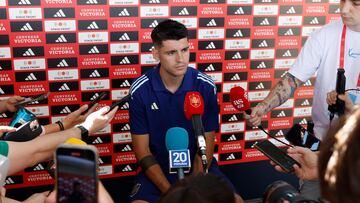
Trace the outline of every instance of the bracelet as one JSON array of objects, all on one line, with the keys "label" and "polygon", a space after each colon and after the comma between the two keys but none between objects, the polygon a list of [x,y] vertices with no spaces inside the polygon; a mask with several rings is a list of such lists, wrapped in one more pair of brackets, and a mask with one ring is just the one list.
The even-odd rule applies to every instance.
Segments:
[{"label": "bracelet", "polygon": [[146,156],[139,161],[139,164],[142,169],[144,172],[152,166],[156,164],[158,164],[158,163],[154,157],[153,155],[150,155]]},{"label": "bracelet", "polygon": [[63,123],[61,121],[57,121],[56,123],[55,121],[56,125],[57,123],[60,129],[60,131],[64,131],[65,129]]}]

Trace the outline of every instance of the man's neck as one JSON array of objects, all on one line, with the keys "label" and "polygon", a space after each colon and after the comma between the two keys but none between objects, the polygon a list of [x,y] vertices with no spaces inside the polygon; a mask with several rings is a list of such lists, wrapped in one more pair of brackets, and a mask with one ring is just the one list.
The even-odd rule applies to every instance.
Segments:
[{"label": "man's neck", "polygon": [[360,26],[356,26],[358,27],[354,26],[349,27],[351,26],[347,26],[349,29],[355,32],[360,32]]},{"label": "man's neck", "polygon": [[358,25],[347,25],[345,24],[347,28],[348,28],[352,31],[356,32],[360,32],[360,24]]},{"label": "man's neck", "polygon": [[163,83],[166,89],[171,92],[174,93],[179,89],[182,83],[184,76],[172,76],[168,74],[162,74],[161,69],[160,70],[160,76]]}]

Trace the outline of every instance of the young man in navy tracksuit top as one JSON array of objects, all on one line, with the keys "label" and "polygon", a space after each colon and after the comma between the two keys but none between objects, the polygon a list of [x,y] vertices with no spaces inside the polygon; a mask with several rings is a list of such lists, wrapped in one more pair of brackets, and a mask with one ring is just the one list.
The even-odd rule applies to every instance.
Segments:
[{"label": "young man in navy tracksuit top", "polygon": [[203,97],[205,110],[202,118],[202,122],[204,127],[206,140],[206,152],[209,165],[209,172],[225,177],[218,168],[213,155],[215,132],[219,127],[218,118],[218,109],[216,91],[216,87],[212,79],[208,76],[188,66],[190,54],[186,27],[182,24],[176,21],[170,20],[165,20],[160,23],[152,32],[151,36],[154,44],[153,57],[160,62],[156,67],[134,81],[130,89],[131,98],[130,103],[130,122],[133,146],[135,154],[142,171],[138,173],[131,197],[132,202],[156,202],[160,195],[168,190],[173,183],[177,181],[177,174],[169,174],[169,157],[165,142],[165,136],[168,129],[174,127],[180,127],[186,129],[189,135],[189,146],[192,169],[192,173],[197,173],[203,171],[200,158],[197,154],[196,138],[193,132],[191,121],[186,119],[184,112],[184,99],[187,92],[192,91],[198,91]]}]

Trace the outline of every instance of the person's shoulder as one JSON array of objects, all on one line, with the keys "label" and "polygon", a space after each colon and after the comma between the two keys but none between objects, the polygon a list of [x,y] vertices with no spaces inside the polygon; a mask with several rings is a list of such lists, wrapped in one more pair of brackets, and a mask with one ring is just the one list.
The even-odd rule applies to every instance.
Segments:
[{"label": "person's shoulder", "polygon": [[336,32],[340,32],[342,29],[343,24],[341,20],[337,20],[332,22],[331,22],[325,25],[321,28],[314,32],[312,35],[324,35],[335,34]]},{"label": "person's shoulder", "polygon": [[193,73],[196,78],[196,82],[199,86],[203,86],[204,87],[213,89],[214,87],[216,90],[216,86],[214,80],[208,75],[200,71],[194,69],[194,73]]},{"label": "person's shoulder", "polygon": [[322,29],[325,31],[331,31],[335,29],[337,30],[341,30],[343,26],[342,20],[338,20],[331,22],[325,25],[324,25]]},{"label": "person's shoulder", "polygon": [[141,90],[145,88],[149,85],[150,81],[151,75],[152,70],[150,70],[143,75],[136,79],[135,79],[130,88],[130,94],[132,95],[136,93],[134,92],[141,92]]}]

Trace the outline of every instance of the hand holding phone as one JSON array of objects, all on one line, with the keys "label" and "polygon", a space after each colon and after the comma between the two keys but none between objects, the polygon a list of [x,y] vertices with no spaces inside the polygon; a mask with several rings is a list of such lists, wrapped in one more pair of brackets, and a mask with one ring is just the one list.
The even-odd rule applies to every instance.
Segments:
[{"label": "hand holding phone", "polygon": [[271,160],[281,167],[285,172],[289,173],[294,171],[294,169],[293,165],[296,164],[300,167],[301,167],[300,163],[299,163],[291,157],[285,152],[280,149],[268,140],[261,140],[263,141],[256,142],[253,146],[261,152]]},{"label": "hand holding phone", "polygon": [[130,94],[126,95],[126,96],[122,98],[118,101],[114,103],[110,106],[110,110],[108,111],[110,111],[116,107],[116,106],[120,106],[122,104],[126,102],[130,99]]},{"label": "hand holding phone", "polygon": [[35,101],[38,101],[48,98],[48,97],[50,93],[48,92],[46,93],[44,93],[30,97],[26,97],[25,99],[14,104],[14,106],[18,107],[20,106],[24,106]]},{"label": "hand holding phone", "polygon": [[98,199],[98,176],[97,172],[98,166],[97,162],[98,158],[98,154],[96,149],[94,146],[84,145],[77,145],[61,144],[56,150],[55,154],[56,168],[56,174],[57,202],[89,202],[96,203]]},{"label": "hand holding phone", "polygon": [[34,119],[23,124],[19,127],[17,127],[16,131],[12,132],[7,132],[9,133],[4,134],[3,139],[7,141],[10,141],[23,142],[31,140],[35,138],[43,133],[43,129],[36,118],[34,118]]},{"label": "hand holding phone", "polygon": [[103,92],[101,93],[94,99],[88,104],[88,109],[81,114],[82,115],[86,114],[88,111],[90,109],[97,103],[104,99],[107,95],[107,92]]}]

